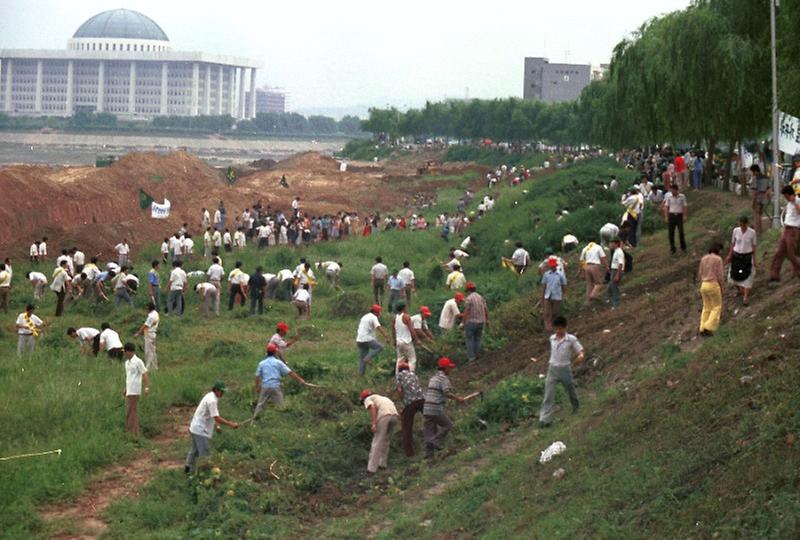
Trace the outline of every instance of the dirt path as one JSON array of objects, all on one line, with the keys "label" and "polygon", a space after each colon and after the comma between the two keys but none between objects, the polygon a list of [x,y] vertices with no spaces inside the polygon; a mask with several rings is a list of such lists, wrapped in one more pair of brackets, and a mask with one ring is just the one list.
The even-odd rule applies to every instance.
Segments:
[{"label": "dirt path", "polygon": [[115,465],[102,471],[92,480],[82,494],[72,501],[49,506],[41,511],[42,518],[51,525],[50,537],[61,539],[90,540],[99,538],[109,527],[103,515],[110,505],[120,498],[138,496],[140,489],[144,486],[160,471],[176,469],[181,467],[181,462],[172,449],[173,443],[183,438],[187,419],[191,414],[191,408],[175,407],[166,412],[169,419],[164,430],[153,441],[155,448],[142,450],[133,460],[121,465]]}]

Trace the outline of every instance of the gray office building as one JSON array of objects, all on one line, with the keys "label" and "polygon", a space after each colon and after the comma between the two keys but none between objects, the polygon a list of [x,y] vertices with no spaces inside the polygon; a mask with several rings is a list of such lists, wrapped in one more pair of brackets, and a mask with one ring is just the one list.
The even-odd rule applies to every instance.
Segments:
[{"label": "gray office building", "polygon": [[523,95],[524,99],[532,99],[552,103],[576,100],[584,88],[589,85],[592,77],[592,67],[588,64],[584,65],[555,63],[550,63],[548,59],[539,57],[525,57],[524,88]]}]

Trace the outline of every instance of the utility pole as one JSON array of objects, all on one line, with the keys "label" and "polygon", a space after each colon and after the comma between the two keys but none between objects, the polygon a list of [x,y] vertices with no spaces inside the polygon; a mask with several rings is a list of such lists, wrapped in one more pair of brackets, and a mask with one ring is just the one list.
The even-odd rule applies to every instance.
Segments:
[{"label": "utility pole", "polygon": [[780,228],[780,214],[781,180],[779,170],[780,159],[779,136],[779,117],[777,82],[776,26],[776,5],[779,0],[769,0],[770,4],[771,30],[771,60],[772,82],[772,122],[773,142],[772,146],[773,160],[772,174],[773,190],[773,228]]}]

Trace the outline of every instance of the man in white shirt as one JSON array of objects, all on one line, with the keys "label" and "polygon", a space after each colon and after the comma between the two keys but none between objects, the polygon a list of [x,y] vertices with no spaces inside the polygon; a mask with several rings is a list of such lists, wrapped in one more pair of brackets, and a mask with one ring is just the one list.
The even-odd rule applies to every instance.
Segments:
[{"label": "man in white shirt", "polygon": [[430,331],[428,326],[427,319],[431,317],[432,313],[427,306],[421,306],[418,314],[411,316],[411,321],[419,339],[423,338],[429,342],[433,341],[433,335]]},{"label": "man in white shirt", "polygon": [[457,321],[461,319],[461,313],[458,306],[464,301],[464,294],[460,291],[455,293],[454,297],[446,301],[441,312],[439,322],[439,326],[442,330],[449,331],[455,326]]},{"label": "man in white shirt", "polygon": [[219,253],[219,251],[222,246],[222,235],[220,231],[218,230],[214,230],[212,234],[212,240],[213,246]]},{"label": "man in white shirt", "polygon": [[148,370],[158,370],[158,363],[156,349],[156,340],[160,317],[155,304],[150,302],[147,307],[148,313],[146,319],[140,328],[133,336],[137,338],[140,334],[144,336],[144,346],[146,366]]},{"label": "man in white shirt", "polygon": [[85,253],[73,247],[72,260],[74,264],[74,275],[78,275],[82,272],[85,265]]},{"label": "man in white shirt", "polygon": [[205,206],[202,210],[201,225],[204,230],[206,230],[210,228],[211,222],[211,217],[209,212]]},{"label": "man in white shirt", "polygon": [[374,303],[382,306],[382,301],[384,296],[386,280],[389,273],[387,266],[383,264],[382,257],[376,257],[375,263],[371,269],[370,274],[374,297]]},{"label": "man in white shirt", "polygon": [[125,431],[133,435],[138,436],[140,432],[139,426],[138,409],[138,402],[142,393],[149,393],[149,378],[147,373],[147,369],[141,359],[135,355],[135,345],[129,342],[124,345],[124,355],[126,359],[124,366],[126,376],[126,380],[124,392],[126,397],[126,412]]},{"label": "man in white shirt", "polygon": [[564,253],[568,253],[578,247],[579,242],[576,236],[569,233],[562,238],[562,250]]},{"label": "man in white shirt", "polygon": [[58,317],[62,316],[64,308],[64,303],[66,296],[70,290],[71,285],[70,283],[71,279],[67,270],[67,264],[63,259],[61,263],[55,270],[52,276],[52,282],[50,286],[51,290],[57,295],[57,303],[55,316]]},{"label": "man in white shirt", "polygon": [[208,258],[211,257],[211,252],[213,245],[212,234],[211,229],[209,226],[205,231],[203,236],[204,258]]},{"label": "man in white shirt", "polygon": [[109,323],[103,322],[101,325],[101,332],[99,337],[98,352],[107,351],[107,355],[111,358],[122,359],[123,355],[123,346],[118,333],[111,328]]},{"label": "man in white shirt", "polygon": [[601,246],[594,242],[590,242],[582,251],[580,257],[581,271],[583,272],[587,286],[587,304],[589,304],[593,298],[595,298],[601,289],[603,284],[603,275],[604,271],[607,266],[605,252]]},{"label": "man in white shirt", "polygon": [[334,261],[325,261],[323,262],[318,262],[316,266],[324,271],[327,278],[329,282],[334,289],[338,289],[338,281],[339,275],[341,271],[341,263]]},{"label": "man in white shirt", "polygon": [[795,275],[800,279],[800,259],[797,255],[797,243],[800,236],[800,201],[795,193],[792,185],[783,186],[781,193],[787,202],[784,219],[784,224],[776,252],[771,263],[770,276],[770,281],[775,282],[780,281],[780,273],[784,260],[788,258],[793,268]]},{"label": "man in white shirt", "polygon": [[238,260],[235,264],[235,268],[231,271],[228,277],[228,281],[230,286],[229,293],[229,298],[228,311],[232,310],[238,297],[241,306],[244,307],[246,305],[247,293],[247,285],[249,281],[249,275],[242,270],[242,262]]},{"label": "man in white shirt", "polygon": [[[28,272],[26,276],[29,280],[33,289],[33,296],[35,300],[40,301],[44,298],[44,289],[48,282],[47,277],[43,273],[34,271],[32,272]],[[2,282],[2,271],[0,271],[0,285]]]},{"label": "man in white shirt", "polygon": [[[12,277],[12,273],[9,268],[6,267],[5,263],[0,263],[0,308],[7,314],[10,300]],[[46,284],[46,277],[45,282]]]},{"label": "man in white shirt", "polygon": [[38,261],[40,262],[46,260],[47,256],[47,243],[48,239],[47,237],[43,237],[42,241],[38,243]]},{"label": "man in white shirt", "polygon": [[669,194],[667,193],[662,204],[665,223],[668,223],[668,236],[672,255],[676,253],[675,240],[675,230],[677,229],[679,233],[679,240],[682,251],[686,254],[687,248],[684,232],[684,225],[688,218],[688,206],[685,195],[679,192],[678,182],[674,182],[671,186]]},{"label": "man in white shirt", "polygon": [[621,241],[618,237],[614,237],[610,243],[611,258],[610,271],[610,277],[608,285],[608,294],[610,299],[612,311],[618,308],[620,303],[620,296],[619,285],[622,275],[625,270],[625,257],[623,249],[621,247]]},{"label": "man in white shirt", "polygon": [[210,283],[215,286],[217,290],[217,294],[214,300],[214,311],[217,316],[219,316],[221,292],[221,281],[223,280],[225,273],[224,268],[221,266],[219,257],[213,257],[212,264],[207,271],[206,274]]},{"label": "man in white shirt", "polygon": [[366,367],[384,348],[382,344],[377,341],[376,330],[381,333],[384,339],[388,341],[388,336],[380,323],[379,316],[383,308],[375,303],[371,308],[370,312],[361,317],[359,322],[356,340],[357,347],[359,351],[359,361],[358,372],[361,377],[365,375]]},{"label": "man in white shirt", "polygon": [[297,308],[298,314],[298,319],[308,319],[311,315],[311,296],[309,292],[309,284],[307,283],[301,286],[293,295],[292,304]]},{"label": "man in white shirt", "polygon": [[511,257],[517,274],[522,274],[527,266],[530,264],[530,254],[523,247],[522,242],[516,242],[516,248]]},{"label": "man in white shirt", "polygon": [[29,254],[30,262],[35,264],[39,264],[39,245],[38,241],[34,241],[31,245],[29,249]]},{"label": "man in white shirt", "polygon": [[40,336],[41,331],[45,324],[38,316],[34,315],[35,305],[28,304],[25,311],[19,314],[16,320],[16,326],[18,337],[17,355],[21,356],[27,352],[33,352],[35,346],[36,338]]},{"label": "man in white shirt", "polygon": [[122,300],[127,302],[130,307],[134,306],[133,302],[130,296],[130,291],[128,283],[127,266],[122,266],[119,271],[112,280],[114,290],[115,302],[115,307],[118,307]]},{"label": "man in white shirt", "polygon": [[227,420],[219,415],[218,402],[226,390],[225,384],[218,380],[209,392],[203,397],[194,413],[189,429],[192,442],[184,468],[184,473],[189,474],[194,471],[197,459],[206,456],[210,453],[210,441],[213,436],[216,424],[225,425],[237,430],[240,424]]},{"label": "man in white shirt", "polygon": [[410,267],[410,263],[407,261],[403,261],[403,268],[397,273],[397,277],[402,280],[404,284],[404,288],[406,304],[410,306],[412,301],[413,295],[416,291],[416,283],[414,271]]},{"label": "man in white shirt", "polygon": [[619,235],[619,227],[612,223],[606,223],[599,231],[601,241],[601,245],[607,245],[611,240]]},{"label": "man in white shirt", "polygon": [[166,310],[167,315],[172,314],[182,315],[184,311],[184,295],[188,282],[188,277],[186,273],[182,268],[182,262],[179,260],[173,263],[174,268],[170,274],[168,285],[168,293]]},{"label": "man in white shirt", "polygon": [[277,296],[279,299],[288,301],[291,300],[293,283],[293,274],[292,270],[285,268],[278,272],[276,276],[279,283],[277,290]]},{"label": "man in white shirt", "polygon": [[222,237],[222,240],[225,252],[232,252],[232,244],[233,242],[232,237],[228,229],[226,229]]},{"label": "man in white shirt", "polygon": [[96,357],[99,349],[99,341],[100,331],[94,328],[88,327],[83,327],[76,329],[71,327],[67,329],[67,336],[74,339],[77,339],[81,346],[81,354],[87,355],[91,353]]},{"label": "man in white shirt", "polygon": [[118,263],[120,267],[127,266],[129,259],[130,248],[127,242],[127,239],[124,238],[122,242],[118,243],[114,248],[118,256]]},{"label": "man in white shirt", "polygon": [[400,423],[400,417],[392,400],[386,397],[375,394],[368,390],[363,390],[360,395],[361,400],[365,407],[370,412],[371,424],[371,430],[374,434],[371,446],[367,468],[368,474],[374,474],[380,468],[386,469],[392,432]]},{"label": "man in white shirt", "polygon": [[200,299],[200,309],[204,318],[208,318],[209,309],[212,305],[216,307],[215,315],[219,317],[218,305],[219,307],[219,291],[214,284],[208,282],[204,283],[200,283],[195,286],[195,290],[198,294]]},{"label": "man in white shirt", "polygon": [[193,251],[194,245],[194,241],[192,237],[189,233],[186,233],[182,242],[182,252],[186,261],[192,258]]}]

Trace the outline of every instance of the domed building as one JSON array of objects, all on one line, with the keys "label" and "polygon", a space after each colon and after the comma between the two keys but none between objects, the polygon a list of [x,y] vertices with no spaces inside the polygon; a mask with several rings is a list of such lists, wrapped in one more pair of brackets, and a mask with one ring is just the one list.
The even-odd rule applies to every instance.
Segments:
[{"label": "domed building", "polygon": [[245,103],[246,98],[252,101],[256,95],[256,70],[263,66],[256,60],[197,52],[174,51],[165,31],[154,21],[142,13],[125,9],[115,9],[100,13],[85,21],[68,41],[66,50],[0,49],[0,112],[21,116],[70,116],[77,112],[108,112],[123,118],[148,118],[167,115],[187,116],[228,114],[240,120],[256,108],[254,103]]}]

